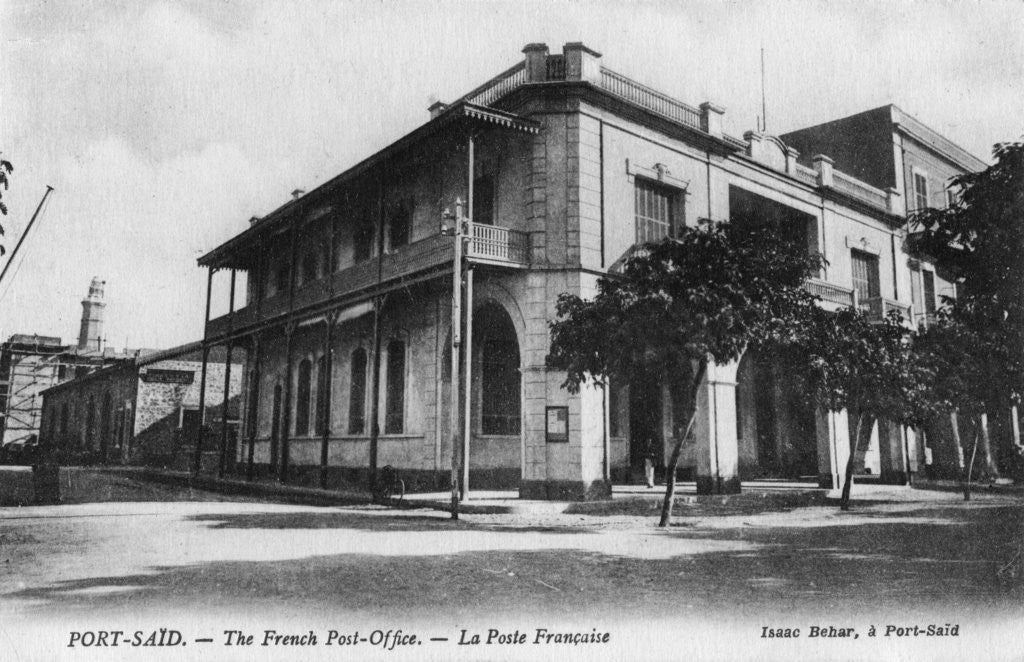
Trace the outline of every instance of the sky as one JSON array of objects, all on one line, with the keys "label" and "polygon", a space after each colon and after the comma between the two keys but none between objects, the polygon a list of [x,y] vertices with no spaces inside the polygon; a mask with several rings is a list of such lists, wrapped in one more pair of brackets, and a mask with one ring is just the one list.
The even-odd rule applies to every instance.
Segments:
[{"label": "sky", "polygon": [[[55,191],[0,286],[0,337],[26,332],[76,339],[83,298],[93,275],[106,281],[108,346],[163,348],[198,339],[202,335],[206,275],[195,259],[285,202],[294,188],[310,190],[428,120],[427,108],[435,99],[453,100],[521,59],[524,44],[544,41],[557,53],[565,42],[581,41],[602,54],[603,65],[694,105],[710,99],[726,107],[726,130],[734,136],[755,128],[761,109],[760,49],[764,47],[768,133],[783,133],[892,102],[989,163],[993,143],[1021,139],[1024,129],[1024,5],[1016,1],[757,1],[596,2],[431,0],[375,2],[191,0],[31,1],[0,0],[0,152],[16,168],[4,193],[7,259],[49,184]],[[217,296],[216,315],[227,297]]]}]

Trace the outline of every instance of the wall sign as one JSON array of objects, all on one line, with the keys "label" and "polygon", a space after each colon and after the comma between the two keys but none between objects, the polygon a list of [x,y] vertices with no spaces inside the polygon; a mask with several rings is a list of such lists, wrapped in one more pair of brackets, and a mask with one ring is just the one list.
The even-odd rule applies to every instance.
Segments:
[{"label": "wall sign", "polygon": [[546,409],[546,441],[549,443],[559,443],[568,442],[568,407],[564,406],[548,406]]},{"label": "wall sign", "polygon": [[160,369],[151,369],[140,374],[141,381],[152,383],[179,384],[190,384],[194,382],[195,375],[193,371],[172,370]]}]

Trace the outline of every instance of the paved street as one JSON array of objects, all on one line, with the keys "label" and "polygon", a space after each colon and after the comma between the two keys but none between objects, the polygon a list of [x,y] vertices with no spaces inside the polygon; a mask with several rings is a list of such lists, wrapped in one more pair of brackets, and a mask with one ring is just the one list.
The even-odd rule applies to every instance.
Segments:
[{"label": "paved street", "polygon": [[799,614],[873,618],[883,614],[950,620],[1019,619],[1024,613],[1020,583],[1001,581],[997,574],[1019,548],[1024,515],[1014,498],[980,495],[967,505],[954,493],[921,493],[905,490],[901,501],[857,504],[855,511],[841,514],[833,505],[767,511],[757,506],[689,506],[670,531],[656,530],[653,517],[617,514],[615,508],[578,508],[580,514],[467,515],[454,523],[442,512],[368,507],[330,508],[268,504],[192,492],[176,502],[101,503],[0,509],[0,621],[37,623],[102,618],[117,623],[140,615],[227,614],[335,618],[348,622],[384,621],[465,623],[523,618],[622,623],[662,619],[668,614],[692,622],[733,620],[787,624]]}]

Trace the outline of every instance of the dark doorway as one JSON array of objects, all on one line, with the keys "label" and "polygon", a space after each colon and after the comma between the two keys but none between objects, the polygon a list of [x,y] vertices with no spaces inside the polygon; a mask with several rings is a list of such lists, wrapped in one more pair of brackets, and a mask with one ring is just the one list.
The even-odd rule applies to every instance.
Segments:
[{"label": "dark doorway", "polygon": [[662,381],[655,375],[637,375],[631,380],[629,391],[630,413],[630,441],[629,445],[630,483],[643,483],[644,461],[649,452],[653,455],[656,481],[663,477],[664,455],[664,444],[662,414]]}]

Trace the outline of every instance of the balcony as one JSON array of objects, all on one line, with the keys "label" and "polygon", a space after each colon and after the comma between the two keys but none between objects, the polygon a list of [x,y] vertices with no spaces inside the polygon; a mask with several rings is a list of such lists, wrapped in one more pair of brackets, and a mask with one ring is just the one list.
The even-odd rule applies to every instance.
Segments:
[{"label": "balcony", "polygon": [[890,312],[895,311],[901,315],[905,324],[912,324],[911,306],[894,300],[879,296],[864,299],[859,302],[858,306],[860,310],[867,314],[870,320],[874,322],[880,322],[887,317]]},{"label": "balcony", "polygon": [[[297,287],[291,297],[286,294],[278,294],[238,310],[232,315],[224,315],[211,320],[206,324],[206,338],[213,339],[243,331],[257,323],[334,301],[357,297],[360,293],[379,286],[386,288],[414,279],[450,272],[453,255],[453,239],[447,236],[435,235],[334,273],[329,276]],[[529,262],[528,234],[497,226],[473,225],[473,237],[467,243],[467,258],[474,263],[514,269],[525,268]]]},{"label": "balcony", "polygon": [[842,308],[855,306],[856,300],[854,289],[834,284],[821,279],[812,278],[803,283],[806,290],[820,299],[823,307],[832,311]]}]

